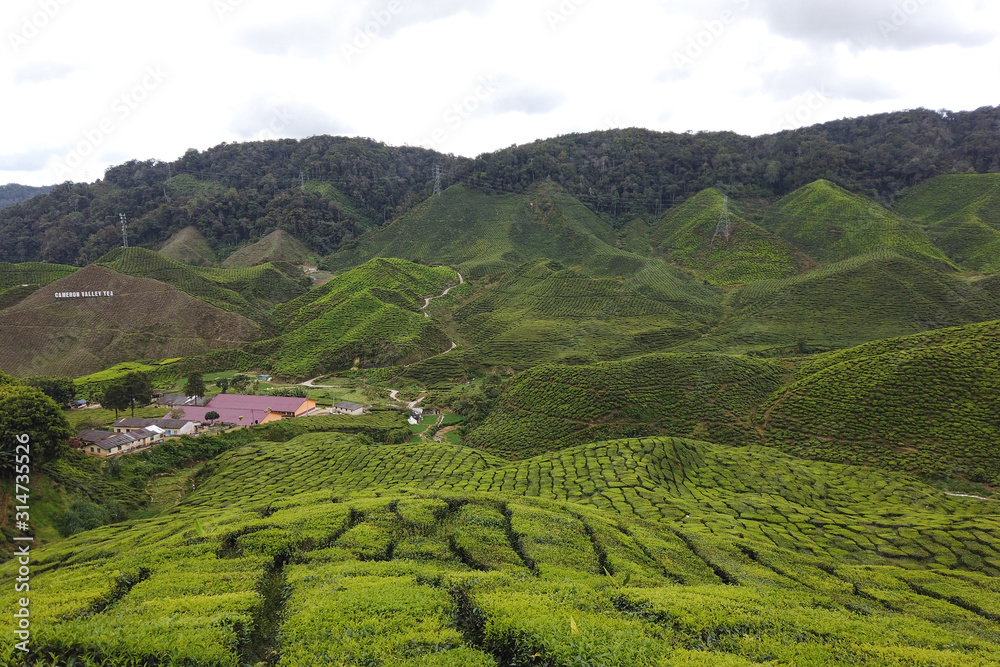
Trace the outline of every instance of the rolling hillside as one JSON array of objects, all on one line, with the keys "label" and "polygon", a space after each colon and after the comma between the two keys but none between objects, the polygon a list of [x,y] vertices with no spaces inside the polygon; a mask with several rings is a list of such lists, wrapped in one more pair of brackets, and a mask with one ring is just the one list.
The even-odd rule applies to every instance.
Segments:
[{"label": "rolling hillside", "polygon": [[74,267],[43,263],[24,263],[20,264],[0,263],[0,310],[12,306],[41,288],[56,280],[68,276],[78,269]]},{"label": "rolling hillside", "polygon": [[289,265],[273,264],[227,270],[208,267],[192,267],[169,259],[159,254],[143,248],[118,248],[102,258],[97,264],[131,276],[155,279],[172,285],[192,296],[221,309],[236,313],[262,323],[266,321],[269,311],[277,304],[286,302],[304,293],[309,282],[300,270]]},{"label": "rolling hillside", "polygon": [[[525,665],[627,667],[642,665],[862,664],[871,666],[999,664],[1000,537],[995,506],[974,500],[946,498],[931,488],[888,473],[796,460],[764,448],[731,448],[664,437],[589,444],[511,465],[463,447],[421,444],[372,446],[349,436],[318,432],[283,443],[256,442],[231,450],[208,465],[188,499],[161,516],[92,530],[35,552],[36,573],[32,580],[33,654],[64,662],[154,661],[219,666],[349,664],[452,666]],[[0,592],[0,602],[12,608],[17,595],[12,588]],[[5,642],[0,660],[12,664],[13,643]],[[3,576],[12,578],[18,563],[0,565]],[[11,615],[0,618],[0,627],[10,635]]]},{"label": "rolling hillside", "polygon": [[252,244],[244,247],[230,255],[223,263],[224,268],[248,267],[271,262],[284,262],[297,265],[315,264],[317,260],[316,254],[286,231],[278,229]]},{"label": "rolling hillside", "polygon": [[614,438],[659,435],[696,438],[739,445],[763,443],[752,422],[757,407],[780,386],[784,369],[778,362],[704,354],[655,354],[623,361],[584,366],[541,365],[514,377],[506,384],[497,406],[464,441],[471,446],[515,459],[581,444]]},{"label": "rolling hillside", "polygon": [[835,262],[877,251],[890,249],[904,255],[934,260],[947,266],[950,262],[944,253],[936,247],[920,228],[893,212],[864,197],[849,192],[825,180],[820,180],[799,189],[783,198],[767,211],[761,224],[766,229],[792,244],[811,257],[826,262]]},{"label": "rolling hillside", "polygon": [[693,349],[760,352],[767,354],[794,354],[844,348],[875,340],[947,327],[986,321],[1000,317],[1000,302],[978,284],[922,261],[889,250],[838,262],[787,279],[756,282],[734,292],[726,298],[730,315],[709,337],[693,345]]},{"label": "rolling hillside", "polygon": [[420,311],[426,297],[439,295],[448,284],[457,283],[459,279],[453,270],[445,267],[431,268],[396,259],[376,259],[348,272],[294,300],[280,306],[274,312],[275,322],[283,333],[279,337],[248,348],[249,352],[267,356],[275,373],[293,377],[303,377],[352,367],[354,364],[388,366],[398,363],[416,361],[448,350],[451,342],[438,324]]},{"label": "rolling hillside", "polygon": [[989,273],[1000,273],[1000,174],[963,174],[937,177],[915,187],[897,204],[897,210],[905,215],[928,225],[928,234],[953,260],[964,267]]},{"label": "rolling hillside", "polygon": [[650,231],[650,241],[654,249],[672,261],[696,270],[700,276],[712,284],[725,285],[788,277],[819,265],[816,261],[744,218],[735,204],[730,201],[730,217],[732,228],[729,239],[715,233],[724,209],[723,195],[715,189],[703,191],[668,212],[657,221]]},{"label": "rolling hillside", "polygon": [[592,277],[547,260],[538,260],[509,273],[496,283],[472,292],[467,299],[455,302],[451,315],[466,346],[469,362],[485,367],[502,366],[522,370],[536,364],[566,361],[577,363],[613,359],[661,350],[698,337],[718,313],[718,308],[706,296],[715,296],[705,288],[681,280],[660,260],[648,260],[647,266],[626,279],[607,277]]},{"label": "rolling hillside", "polygon": [[[219,309],[163,282],[121,274],[106,267],[92,265],[49,284],[13,306],[0,311],[0,369],[17,376],[38,375],[78,376],[99,371],[120,362],[144,359],[160,359],[202,354],[212,350],[238,348],[261,337],[261,327],[241,315]],[[99,291],[114,291],[114,297],[57,299],[54,295],[60,292]]]},{"label": "rolling hillside", "polygon": [[872,343],[815,358],[799,369],[796,383],[779,391],[763,409],[761,422],[768,442],[788,453],[831,461],[855,463],[942,477],[957,476],[1000,486],[1000,360],[1000,323],[994,321]]},{"label": "rolling hillside", "polygon": [[161,255],[174,261],[193,266],[214,266],[218,265],[218,259],[206,239],[195,226],[188,226],[171,236],[167,241],[157,252]]}]

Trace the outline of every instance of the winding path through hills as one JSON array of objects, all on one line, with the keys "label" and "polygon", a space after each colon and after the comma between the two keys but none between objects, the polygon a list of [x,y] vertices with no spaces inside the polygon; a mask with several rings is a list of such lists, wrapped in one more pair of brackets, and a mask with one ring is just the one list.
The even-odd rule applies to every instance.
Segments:
[{"label": "winding path through hills", "polygon": [[421,309],[425,317],[430,317],[426,310],[429,306],[432,300],[447,296],[451,290],[463,284],[464,284],[464,278],[460,272],[456,270],[458,276],[460,281],[458,285],[454,285],[445,289],[440,295],[425,298],[425,304]]},{"label": "winding path through hills", "polygon": [[[451,290],[465,283],[464,278],[460,271],[456,270],[459,279],[459,283],[446,288],[442,293],[436,296],[426,297],[424,305],[420,310],[426,318],[431,317],[426,311],[432,300],[445,297],[449,294]],[[335,385],[319,385],[314,383],[325,376],[320,376],[301,383],[300,386],[304,386],[310,388],[340,388]],[[457,342],[451,341],[451,348],[439,354],[446,354],[457,348]],[[390,399],[395,401],[399,390],[390,390]],[[409,404],[408,407],[413,408],[422,400],[422,397],[415,401]]]}]

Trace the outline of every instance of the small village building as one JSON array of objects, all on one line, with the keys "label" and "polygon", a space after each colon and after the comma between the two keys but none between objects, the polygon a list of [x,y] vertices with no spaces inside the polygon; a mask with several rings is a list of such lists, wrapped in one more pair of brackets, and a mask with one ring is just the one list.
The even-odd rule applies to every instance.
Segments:
[{"label": "small village building", "polygon": [[213,397],[206,407],[222,414],[222,410],[238,410],[276,413],[283,418],[301,417],[315,410],[316,406],[315,400],[295,397],[262,396],[231,394],[220,394]]},{"label": "small village building", "polygon": [[83,443],[82,451],[105,458],[116,455],[129,453],[147,448],[162,440],[163,434],[162,430],[155,427],[149,429],[142,429],[126,433],[117,433],[112,431],[94,430],[81,431],[77,436]]},{"label": "small village building", "polygon": [[[240,408],[192,407],[176,408],[183,412],[183,419],[197,422],[206,425],[215,425],[228,424],[236,426],[250,426],[268,423],[282,419],[283,414],[265,409]],[[214,412],[220,416],[214,419],[207,418],[207,414]]]},{"label": "small village building", "polygon": [[123,418],[117,421],[112,427],[116,433],[127,433],[140,430],[154,428],[163,432],[164,437],[168,437],[184,435],[192,435],[196,433],[196,423],[188,419]]},{"label": "small village building", "polygon": [[351,402],[343,401],[335,404],[332,408],[332,412],[335,414],[359,416],[364,414],[366,410],[366,406]]},{"label": "small village building", "polygon": [[156,398],[156,404],[161,406],[174,407],[188,406],[199,407],[207,405],[210,401],[212,397],[204,397],[190,396],[175,394],[166,394]]}]

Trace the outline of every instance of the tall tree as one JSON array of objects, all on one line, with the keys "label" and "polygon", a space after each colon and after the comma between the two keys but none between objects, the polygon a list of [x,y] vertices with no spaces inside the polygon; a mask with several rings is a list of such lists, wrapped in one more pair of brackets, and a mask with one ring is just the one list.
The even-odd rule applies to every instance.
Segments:
[{"label": "tall tree", "polygon": [[14,470],[17,454],[17,446],[22,443],[18,438],[27,434],[32,461],[42,462],[54,460],[67,448],[67,441],[73,434],[72,428],[59,406],[39,389],[21,385],[0,385],[0,467],[6,475]]},{"label": "tall tree", "polygon": [[188,377],[185,391],[188,396],[195,396],[201,398],[206,394],[207,390],[202,374],[199,372],[194,372]]},{"label": "tall tree", "polygon": [[225,394],[228,389],[230,385],[230,380],[226,378],[221,378],[215,382],[216,386],[221,390],[221,393]]},{"label": "tall tree", "polygon": [[114,410],[117,420],[119,412],[129,408],[131,404],[131,397],[128,389],[122,381],[107,384],[102,392],[101,403],[102,407]]},{"label": "tall tree", "polygon": [[72,379],[63,377],[54,377],[34,376],[25,379],[24,384],[28,386],[36,387],[55,401],[57,405],[65,406],[72,402],[76,395],[76,386]]},{"label": "tall tree", "polygon": [[152,399],[153,388],[150,376],[144,373],[134,372],[125,376],[122,381],[129,396],[129,405],[133,418],[135,405],[148,405]]}]

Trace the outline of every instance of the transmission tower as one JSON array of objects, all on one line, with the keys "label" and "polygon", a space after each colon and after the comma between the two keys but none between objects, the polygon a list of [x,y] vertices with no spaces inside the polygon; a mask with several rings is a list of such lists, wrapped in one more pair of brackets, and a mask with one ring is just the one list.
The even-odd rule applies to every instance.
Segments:
[{"label": "transmission tower", "polygon": [[435,166],[435,181],[433,193],[435,195],[440,195],[442,190],[441,185],[441,170],[439,166]]},{"label": "transmission tower", "polygon": [[732,231],[732,223],[728,208],[728,196],[724,196],[724,201],[723,210],[717,225],[710,245],[714,245],[715,240],[718,236],[723,235],[726,241],[729,241]]},{"label": "transmission tower", "polygon": [[124,213],[120,213],[121,226],[123,237],[123,247],[128,249],[127,226],[127,218]]}]

